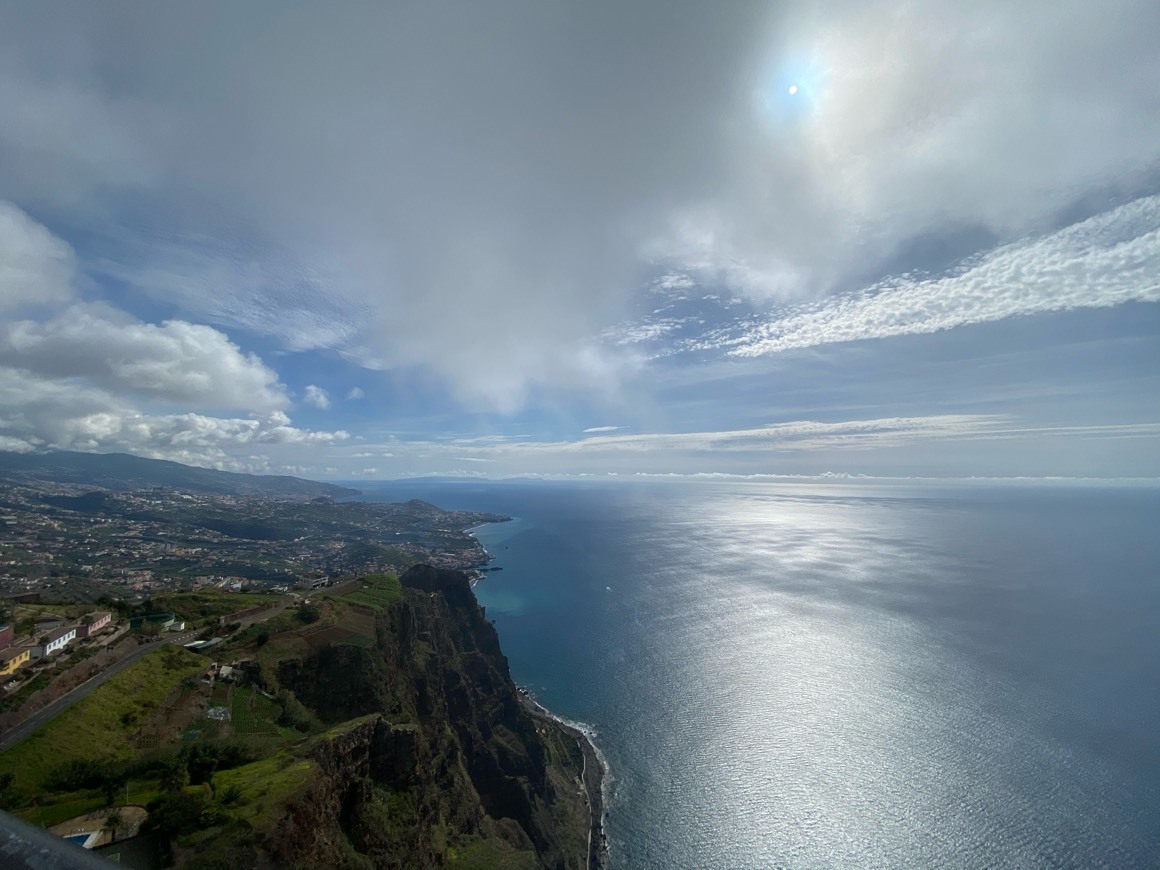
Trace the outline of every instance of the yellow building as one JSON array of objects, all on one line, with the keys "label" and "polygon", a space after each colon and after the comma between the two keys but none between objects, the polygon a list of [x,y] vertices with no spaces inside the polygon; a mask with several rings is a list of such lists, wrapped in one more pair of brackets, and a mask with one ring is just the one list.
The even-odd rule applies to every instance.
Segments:
[{"label": "yellow building", "polygon": [[13,674],[16,670],[30,659],[30,651],[28,648],[20,649],[14,647],[10,647],[0,651],[0,677],[5,677]]}]

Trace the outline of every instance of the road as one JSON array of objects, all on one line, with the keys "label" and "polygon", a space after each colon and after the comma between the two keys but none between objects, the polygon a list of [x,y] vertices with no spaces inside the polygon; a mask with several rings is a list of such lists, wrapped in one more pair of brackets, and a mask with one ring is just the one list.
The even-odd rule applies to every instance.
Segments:
[{"label": "road", "polygon": [[144,645],[121,661],[103,671],[31,716],[22,723],[0,736],[0,752],[5,751],[21,741],[39,727],[76,703],[122,670],[165,643],[184,643],[194,636],[193,631],[180,635]]}]

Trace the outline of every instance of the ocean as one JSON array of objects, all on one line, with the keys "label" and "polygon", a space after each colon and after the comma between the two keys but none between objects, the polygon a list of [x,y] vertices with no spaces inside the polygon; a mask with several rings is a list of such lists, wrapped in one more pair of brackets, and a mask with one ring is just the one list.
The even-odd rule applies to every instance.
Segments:
[{"label": "ocean", "polygon": [[1020,485],[936,487],[679,483],[438,482],[420,480],[363,487],[367,497],[394,501],[420,497],[445,507],[493,510],[517,518],[476,532],[499,566],[476,586],[476,594],[497,626],[516,683],[527,685],[553,712],[591,727],[611,769],[607,826],[612,868],[937,868],[1160,867],[1160,491]]}]

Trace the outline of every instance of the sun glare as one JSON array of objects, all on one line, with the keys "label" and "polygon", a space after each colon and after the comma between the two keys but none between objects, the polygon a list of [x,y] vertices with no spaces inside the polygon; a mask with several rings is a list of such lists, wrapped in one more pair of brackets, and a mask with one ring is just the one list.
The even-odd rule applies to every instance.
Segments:
[{"label": "sun glare", "polygon": [[795,83],[788,88],[788,92],[790,95],[794,95],[798,92],[798,87]]}]

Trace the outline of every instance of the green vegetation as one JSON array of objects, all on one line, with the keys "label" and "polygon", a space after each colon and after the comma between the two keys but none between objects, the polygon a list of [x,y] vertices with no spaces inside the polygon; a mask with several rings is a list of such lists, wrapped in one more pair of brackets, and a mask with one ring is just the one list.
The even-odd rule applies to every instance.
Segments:
[{"label": "green vegetation", "polygon": [[53,677],[50,673],[42,671],[11,694],[4,697],[0,702],[0,712],[18,709],[31,695],[48,685]]},{"label": "green vegetation", "polygon": [[[210,660],[175,645],[157,648],[0,757],[0,805],[39,825],[50,825],[108,807],[145,805],[149,813],[143,831],[153,832],[169,860],[192,867],[293,866],[440,866],[459,868],[581,866],[589,816],[574,783],[585,761],[572,737],[519,716],[504,657],[496,655],[494,631],[472,603],[449,595],[445,607],[435,594],[408,592],[394,574],[375,573],[287,608],[244,630],[207,629],[230,637],[211,652],[215,661],[234,664],[234,673],[209,685],[199,678]],[[163,595],[141,606],[210,622],[252,606],[270,607],[278,599],[204,591]],[[444,577],[448,590],[463,590],[463,576]],[[117,815],[110,814],[107,828],[118,831]]]},{"label": "green vegetation", "polygon": [[228,593],[219,589],[204,589],[195,591],[173,593],[156,596],[152,601],[152,606],[155,610],[173,612],[180,619],[186,621],[201,621],[228,615],[257,606],[275,606],[282,598],[265,594],[243,593]]},{"label": "green vegetation", "polygon": [[395,574],[368,574],[362,581],[363,587],[351,593],[337,597],[336,600],[366,607],[378,612],[396,601],[400,600],[402,596],[402,589],[399,579]]},{"label": "green vegetation", "polygon": [[353,634],[335,642],[335,645],[345,645],[357,647],[363,649],[371,649],[375,644],[375,640],[367,635],[357,634]]},{"label": "green vegetation", "polygon": [[203,658],[180,647],[167,646],[150,653],[109,680],[106,684],[42,727],[0,757],[0,773],[12,772],[20,788],[41,788],[52,771],[69,760],[108,760],[128,758],[132,753],[129,740],[139,725],[160,707],[181,679],[198,675],[206,666]]},{"label": "green vegetation", "polygon": [[459,870],[489,870],[501,867],[510,870],[533,870],[540,866],[534,852],[521,851],[500,839],[485,839],[475,836],[462,836],[447,850],[447,866]]},{"label": "green vegetation", "polygon": [[253,687],[248,687],[234,692],[231,707],[231,723],[236,734],[242,735],[261,734],[271,734],[275,735],[279,734],[278,722],[284,712],[277,702],[264,696]]},{"label": "green vegetation", "polygon": [[218,773],[214,778],[215,788],[225,793],[228,789],[235,808],[233,814],[258,828],[268,825],[276,818],[281,803],[303,787],[309,781],[314,765],[309,761],[297,758],[289,751],[281,751],[269,757],[235,769]]},{"label": "green vegetation", "polygon": [[18,815],[34,825],[48,827],[78,816],[104,808],[107,804],[103,795],[96,791],[89,791],[72,796],[67,796],[62,800],[59,795],[53,804],[44,807],[34,806],[20,811]]},{"label": "green vegetation", "polygon": [[271,691],[277,688],[276,677],[279,662],[304,658],[309,652],[309,645],[301,637],[294,634],[271,635],[268,642],[256,650],[256,658],[268,683]]}]

